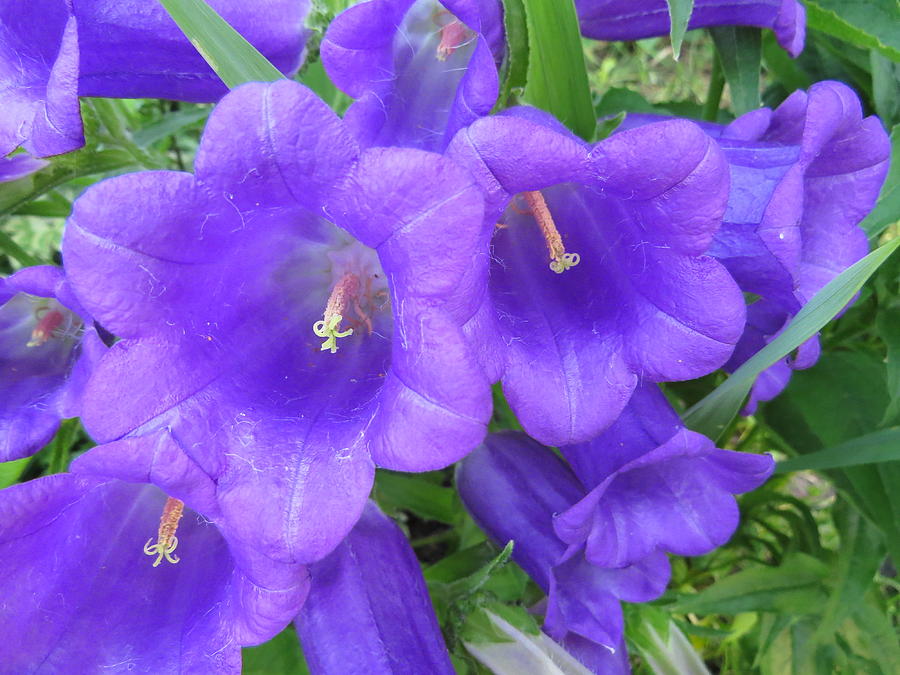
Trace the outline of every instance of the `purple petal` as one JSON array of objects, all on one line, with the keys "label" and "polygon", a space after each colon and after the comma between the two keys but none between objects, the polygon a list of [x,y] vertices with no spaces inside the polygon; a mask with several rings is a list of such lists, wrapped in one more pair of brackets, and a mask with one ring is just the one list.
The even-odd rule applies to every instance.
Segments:
[{"label": "purple petal", "polygon": [[4,156],[20,145],[37,158],[68,152],[82,146],[84,139],[77,93],[79,61],[78,31],[70,0],[36,0],[25,4],[13,2],[4,3],[0,10],[0,106],[4,111],[0,121],[0,156]]},{"label": "purple petal", "polygon": [[[750,491],[765,482],[775,465],[771,457],[719,450],[704,436],[676,426],[659,441],[660,431],[672,423],[673,413],[661,393],[650,386],[637,391],[622,418],[594,441],[563,448],[582,480],[596,486],[584,499],[556,519],[554,525],[559,538],[573,546],[586,542],[586,557],[591,563],[604,567],[620,567],[636,563],[658,549],[682,555],[702,555],[725,543],[737,527],[739,515],[733,494]],[[654,415],[662,416],[665,422],[651,422]]]},{"label": "purple petal", "polygon": [[61,419],[78,415],[86,382],[100,356],[106,351],[87,315],[74,298],[61,268],[49,265],[22,269],[7,279],[0,279],[0,462],[31,455],[47,443],[55,433]]},{"label": "purple petal", "polygon": [[[724,0],[695,0],[688,25],[689,29],[723,25],[755,26],[773,29],[780,45],[796,58],[802,50],[805,36],[805,9],[798,0],[754,0],[746,1]],[[634,40],[649,37],[668,35],[670,28],[669,12],[665,0],[576,0],[582,32],[585,36],[603,40]]]},{"label": "purple petal", "polygon": [[[146,3],[141,0],[82,0],[76,3],[75,11],[79,24],[81,59],[79,95],[121,98],[161,98],[196,102],[215,101],[226,93],[226,87],[159,3]],[[307,34],[304,23],[310,5],[309,0],[266,0],[249,4],[234,0],[210,0],[209,5],[283,73],[291,77],[300,67]]]},{"label": "purple petal", "polygon": [[312,670],[323,675],[355,672],[387,675],[400,672],[433,673],[454,673],[418,562],[406,538],[396,525],[370,501],[356,526],[334,552],[309,569],[312,580],[309,596],[296,622],[305,657]]},{"label": "purple petal", "polygon": [[22,154],[5,158],[0,158],[0,183],[15,181],[25,177],[49,165],[46,161],[38,159],[26,154]]}]

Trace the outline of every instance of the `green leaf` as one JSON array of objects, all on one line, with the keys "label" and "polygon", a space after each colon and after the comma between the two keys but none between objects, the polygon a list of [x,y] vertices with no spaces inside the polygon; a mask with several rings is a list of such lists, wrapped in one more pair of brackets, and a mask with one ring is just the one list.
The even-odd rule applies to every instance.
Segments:
[{"label": "green leaf", "polygon": [[796,60],[791,58],[789,54],[778,43],[773,31],[765,31],[762,36],[762,46],[763,58],[767,69],[784,87],[788,91],[799,89],[806,89],[813,83],[813,79],[799,66]]},{"label": "green leaf", "polygon": [[887,390],[890,400],[881,422],[882,427],[897,422],[900,417],[900,306],[879,306],[879,311],[876,317],[876,329],[879,335],[885,343],[887,348],[886,363],[886,380]]},{"label": "green leaf", "polygon": [[139,130],[134,133],[134,141],[139,146],[145,148],[156,142],[183,130],[206,119],[210,113],[211,108],[207,106],[193,106],[187,109],[167,114],[158,121]]},{"label": "green leaf", "polygon": [[283,631],[271,640],[259,646],[242,649],[242,675],[309,675],[309,671],[302,654],[298,638],[292,626]]},{"label": "green leaf", "polygon": [[900,220],[900,124],[893,127],[891,134],[891,154],[890,169],[875,207],[860,224],[870,238],[877,237],[892,224]]},{"label": "green leaf", "polygon": [[[763,409],[766,422],[800,453],[810,453],[821,449],[852,442],[870,434],[878,426],[888,402],[884,365],[879,357],[863,352],[836,352],[825,354],[815,368],[795,373],[787,390]],[[848,499],[881,530],[892,555],[900,556],[900,497],[895,488],[900,482],[900,461],[884,461],[876,464],[845,466],[840,469],[824,469]]]},{"label": "green leaf", "polygon": [[26,457],[21,459],[0,463],[0,489],[5,488],[17,482],[28,464],[30,458]]},{"label": "green leaf", "polygon": [[806,7],[808,28],[818,30],[860,47],[868,49],[876,49],[889,58],[900,62],[900,5],[894,0],[804,0]]},{"label": "green leaf", "polygon": [[728,84],[734,113],[739,115],[760,107],[760,94],[761,32],[759,28],[732,26],[717,26],[709,29],[714,41],[719,60]]},{"label": "green leaf", "polygon": [[501,75],[501,85],[496,110],[507,107],[511,98],[515,93],[524,91],[527,83],[529,52],[527,20],[523,0],[503,0],[504,16],[504,27],[506,46],[506,54]]},{"label": "green leaf", "polygon": [[208,5],[202,0],[160,0],[161,3],[201,55],[229,88],[234,88],[242,84],[254,81],[271,82],[283,78],[282,74],[257,50]]},{"label": "green leaf", "polygon": [[578,135],[589,141],[593,139],[596,125],[581,41],[579,26],[573,0],[523,0],[527,20],[529,53],[526,85],[524,97],[527,102],[551,113]]},{"label": "green leaf", "polygon": [[838,504],[833,514],[840,534],[840,545],[837,562],[829,576],[831,592],[813,640],[820,645],[828,644],[843,622],[863,605],[865,594],[886,555],[878,531],[858,514],[845,505]]},{"label": "green leaf", "polygon": [[0,221],[34,199],[75,178],[116,171],[121,169],[140,166],[137,160],[126,150],[117,148],[95,151],[88,148],[84,148],[75,152],[53,158],[50,166],[43,169],[32,175],[11,182],[0,184]]},{"label": "green leaf", "polygon": [[413,475],[379,470],[376,477],[376,499],[388,510],[395,508],[406,509],[427,520],[432,520],[453,525],[457,520],[459,509],[454,490]]},{"label": "green leaf", "polygon": [[900,460],[900,427],[875,432],[833,447],[779,462],[776,466],[775,473],[785,473],[793,471],[830,469]]},{"label": "green leaf", "polygon": [[667,0],[669,16],[670,16],[670,35],[673,51],[673,58],[677,61],[680,56],[680,51],[682,44],[693,9],[694,4],[693,0]]},{"label": "green leaf", "polygon": [[875,50],[870,50],[870,58],[873,94],[873,99],[875,111],[885,126],[889,128],[900,122],[900,62],[893,62]]},{"label": "green leaf", "polygon": [[784,358],[815,334],[845,307],[868,279],[900,245],[900,237],[880,247],[847,269],[827,284],[801,309],[783,332],[739,368],[722,384],[686,412],[685,421],[688,427],[717,440],[738,412],[758,375],[778,361]]},{"label": "green leaf", "polygon": [[759,565],[746,568],[735,574],[725,577],[696,595],[680,597],[673,608],[679,613],[718,614],[732,615],[750,611],[773,611],[797,614],[811,614],[819,612],[827,596],[823,582],[829,573],[829,568],[816,558],[800,553],[794,553],[785,558],[781,566],[774,567]]}]

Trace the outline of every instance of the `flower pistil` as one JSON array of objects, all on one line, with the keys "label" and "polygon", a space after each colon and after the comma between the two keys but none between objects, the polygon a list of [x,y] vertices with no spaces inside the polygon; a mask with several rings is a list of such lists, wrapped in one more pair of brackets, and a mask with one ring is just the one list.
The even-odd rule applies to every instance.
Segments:
[{"label": "flower pistil", "polygon": [[580,254],[567,252],[546,201],[540,191],[527,191],[522,194],[531,213],[540,227],[548,248],[551,260],[549,264],[550,269],[556,273],[560,274],[580,263]]},{"label": "flower pistil", "polygon": [[155,544],[151,544],[153,538],[149,538],[143,549],[145,555],[158,556],[154,562],[153,567],[159,566],[164,558],[174,564],[181,560],[173,554],[178,544],[178,540],[175,534],[183,514],[184,503],[180,500],[168,496],[164,506],[159,525],[157,540]]}]

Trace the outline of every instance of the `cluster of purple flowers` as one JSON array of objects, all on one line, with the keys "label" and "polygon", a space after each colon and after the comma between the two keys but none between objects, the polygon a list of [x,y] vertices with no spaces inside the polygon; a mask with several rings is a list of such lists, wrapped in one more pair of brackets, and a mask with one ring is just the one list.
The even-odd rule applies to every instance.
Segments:
[{"label": "cluster of purple flowers", "polygon": [[[770,109],[755,110],[724,127],[633,115],[604,142],[586,144],[544,111],[518,106],[493,115],[505,46],[500,0],[367,0],[336,16],[320,44],[323,64],[336,85],[356,100],[342,119],[298,82],[248,83],[228,93],[159,5],[101,0],[0,1],[0,156],[20,146],[37,158],[69,151],[83,144],[77,96],[152,97],[215,102],[191,172],[147,171],[110,178],[88,189],[75,203],[61,245],[64,266],[23,269],[0,283],[0,461],[30,456],[48,442],[63,418],[79,416],[96,445],[61,473],[0,490],[0,663],[11,672],[63,672],[74,662],[86,671],[240,672],[240,647],[265,642],[294,620],[312,673],[453,673],[417,560],[401,531],[368,500],[376,468],[417,472],[457,465],[457,486],[474,520],[499,544],[514,540],[513,558],[547,594],[544,630],[596,673],[627,672],[620,604],[658,598],[669,581],[668,553],[699,556],[725,543],[738,525],[737,494],[755,489],[772,473],[771,457],[726,451],[683,425],[657,385],[735,368],[775,336],[814,293],[868,250],[858,223],[873,205],[887,170],[889,141],[876,118],[864,118],[856,95],[842,83],[822,82]],[[297,71],[304,53],[306,0],[216,1],[210,3],[285,73]],[[771,28],[792,55],[803,47],[803,9],[797,0],[697,1],[691,27],[739,23]],[[668,31],[665,1],[577,0],[585,36],[631,40]],[[819,353],[814,339],[758,380],[750,406],[777,395],[794,369],[811,366]],[[486,433],[497,381],[526,432]],[[32,158],[19,153],[5,160],[14,178]]]}]

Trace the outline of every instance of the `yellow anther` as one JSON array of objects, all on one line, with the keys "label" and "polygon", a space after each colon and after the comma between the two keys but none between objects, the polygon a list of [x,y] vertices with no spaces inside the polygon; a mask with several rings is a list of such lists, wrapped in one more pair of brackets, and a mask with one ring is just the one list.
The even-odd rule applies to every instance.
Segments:
[{"label": "yellow anther", "polygon": [[577,253],[565,253],[559,258],[554,258],[549,264],[550,269],[556,273],[560,274],[573,267],[579,264],[580,260],[580,255]]},{"label": "yellow anther", "polygon": [[338,331],[338,328],[343,318],[339,313],[331,317],[327,320],[320,320],[314,323],[313,328],[313,332],[319,337],[326,338],[321,347],[322,351],[328,350],[332,353],[336,353],[338,349],[337,338],[342,338],[353,334],[353,329],[349,328],[343,331]]}]

